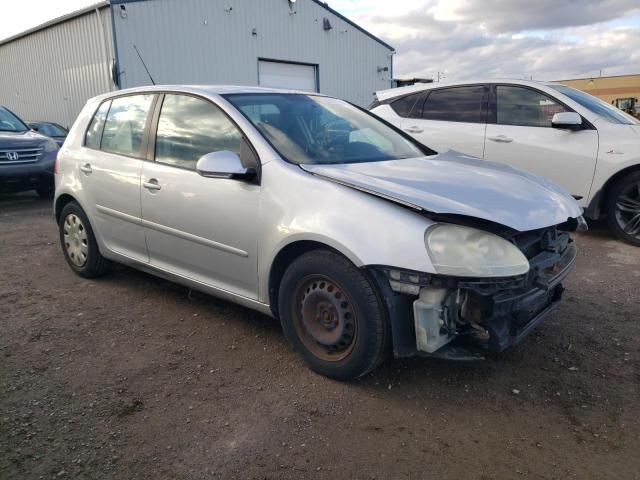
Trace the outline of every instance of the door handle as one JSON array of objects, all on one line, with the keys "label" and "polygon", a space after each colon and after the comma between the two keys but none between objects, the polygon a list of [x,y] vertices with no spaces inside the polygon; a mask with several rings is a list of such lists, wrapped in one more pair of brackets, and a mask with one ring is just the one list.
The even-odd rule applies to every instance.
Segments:
[{"label": "door handle", "polygon": [[161,189],[161,187],[158,183],[157,179],[153,178],[146,182],[143,183],[143,187],[149,190],[150,191],[157,191]]},{"label": "door handle", "polygon": [[497,135],[499,136],[492,137],[488,137],[489,140],[500,143],[509,143],[513,142],[513,139],[505,136],[506,135]]},{"label": "door handle", "polygon": [[90,164],[88,163],[87,163],[82,166],[80,166],[80,170],[87,175],[91,174],[92,172],[92,168]]},{"label": "door handle", "polygon": [[411,126],[413,127],[406,128],[405,131],[409,133],[422,133],[423,131],[424,130],[416,126]]}]

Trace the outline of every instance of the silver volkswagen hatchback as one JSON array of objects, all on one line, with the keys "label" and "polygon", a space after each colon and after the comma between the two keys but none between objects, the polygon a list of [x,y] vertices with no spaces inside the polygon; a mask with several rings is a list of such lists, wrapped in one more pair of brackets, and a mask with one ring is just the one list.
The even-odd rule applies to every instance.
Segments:
[{"label": "silver volkswagen hatchback", "polygon": [[157,86],[116,92],[91,99],[78,117],[57,159],[55,207],[63,253],[70,267],[84,278],[105,274],[111,261],[123,263],[279,318],[287,339],[314,370],[335,379],[351,379],[364,375],[380,364],[391,351],[397,356],[423,355],[457,359],[477,358],[485,351],[502,351],[515,345],[558,306],[563,292],[561,283],[574,263],[577,250],[567,232],[583,226],[581,207],[564,190],[548,181],[504,165],[494,164],[454,152],[436,153],[378,117],[344,101],[317,94],[246,87]]}]

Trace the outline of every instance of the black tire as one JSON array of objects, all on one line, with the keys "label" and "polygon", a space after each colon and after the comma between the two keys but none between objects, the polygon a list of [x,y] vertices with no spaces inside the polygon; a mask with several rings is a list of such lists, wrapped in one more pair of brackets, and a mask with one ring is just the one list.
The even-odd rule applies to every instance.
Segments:
[{"label": "black tire", "polygon": [[287,269],[280,284],[278,304],[281,323],[286,337],[294,349],[298,351],[313,371],[337,380],[351,380],[362,376],[378,367],[388,355],[390,339],[390,329],[386,310],[372,281],[346,258],[330,250],[316,250],[304,254],[294,260]]},{"label": "black tire", "polygon": [[608,222],[612,230],[618,238],[628,243],[636,246],[640,246],[640,171],[636,171],[618,180],[609,191],[606,206],[606,213]]},{"label": "black tire", "polygon": [[36,192],[39,197],[43,199],[52,199],[54,195],[54,186],[52,185],[49,185],[45,186],[41,186],[36,188]]},{"label": "black tire", "polygon": [[[59,231],[61,247],[66,260],[70,267],[79,275],[86,278],[92,278],[100,276],[106,273],[111,263],[102,256],[98,248],[92,228],[86,215],[78,203],[72,201],[64,206],[60,214]],[[76,254],[80,248],[86,252],[82,258]],[[75,248],[69,248],[70,243],[75,243]],[[78,236],[86,237],[81,241]],[[80,221],[73,222],[74,218]],[[73,233],[78,232],[77,236]],[[68,234],[65,238],[65,232]]]}]

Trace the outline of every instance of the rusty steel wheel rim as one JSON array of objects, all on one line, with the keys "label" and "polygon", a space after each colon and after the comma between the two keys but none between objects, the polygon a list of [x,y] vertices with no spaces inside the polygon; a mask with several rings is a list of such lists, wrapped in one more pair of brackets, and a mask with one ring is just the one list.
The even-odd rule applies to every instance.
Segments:
[{"label": "rusty steel wheel rim", "polygon": [[353,350],[357,336],[357,320],[352,301],[339,284],[326,276],[320,275],[312,275],[301,280],[297,286],[292,305],[293,321],[298,336],[309,351],[315,356],[323,360],[335,362],[340,361],[347,357]]}]

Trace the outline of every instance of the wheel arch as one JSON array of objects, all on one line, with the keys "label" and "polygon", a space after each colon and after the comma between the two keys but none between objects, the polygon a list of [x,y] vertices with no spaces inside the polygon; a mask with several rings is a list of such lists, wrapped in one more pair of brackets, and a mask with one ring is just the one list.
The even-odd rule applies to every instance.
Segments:
[{"label": "wheel arch", "polygon": [[605,216],[606,206],[610,192],[613,187],[619,180],[627,175],[637,172],[640,172],[640,163],[631,165],[618,171],[608,179],[600,190],[596,193],[586,209],[586,216],[595,219],[599,219]]},{"label": "wheel arch", "polygon": [[72,202],[79,203],[77,199],[68,193],[64,193],[56,198],[55,202],[54,211],[56,223],[60,223],[60,216],[62,211],[66,205]]},{"label": "wheel arch", "polygon": [[278,301],[280,284],[287,267],[297,258],[304,254],[314,250],[324,249],[332,251],[344,257],[358,267],[362,266],[358,259],[354,258],[352,252],[347,253],[338,247],[320,240],[300,239],[291,242],[283,246],[275,256],[269,269],[268,280],[268,297],[271,310],[276,318],[278,315]]}]

